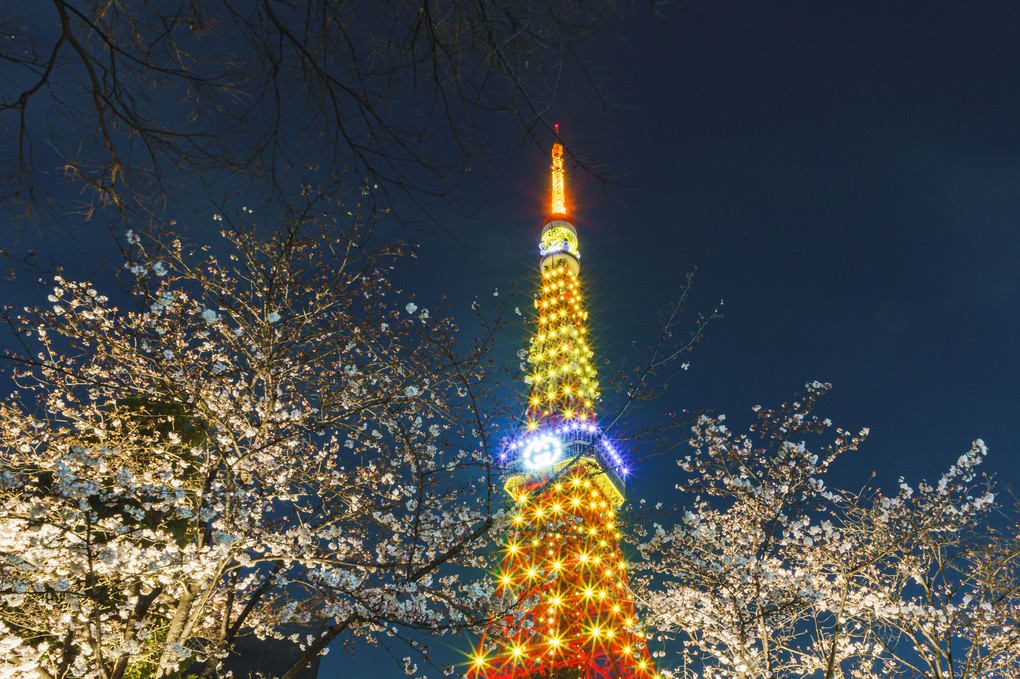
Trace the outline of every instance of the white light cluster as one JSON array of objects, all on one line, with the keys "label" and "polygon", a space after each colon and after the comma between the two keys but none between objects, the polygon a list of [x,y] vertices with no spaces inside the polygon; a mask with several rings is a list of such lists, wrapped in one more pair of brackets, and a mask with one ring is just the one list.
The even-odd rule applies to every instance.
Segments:
[{"label": "white light cluster", "polygon": [[545,255],[561,252],[569,252],[572,254],[570,242],[565,239],[560,241],[548,243],[544,241],[540,242],[539,249],[540,254],[544,256]]},{"label": "white light cluster", "polygon": [[548,433],[530,437],[521,455],[524,465],[529,469],[534,470],[550,466],[559,460],[563,454],[563,445],[560,439],[554,434]]}]

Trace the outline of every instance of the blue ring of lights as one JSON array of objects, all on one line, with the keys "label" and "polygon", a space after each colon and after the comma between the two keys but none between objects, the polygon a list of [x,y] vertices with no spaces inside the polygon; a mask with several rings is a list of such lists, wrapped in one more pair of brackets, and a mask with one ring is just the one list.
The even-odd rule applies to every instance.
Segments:
[{"label": "blue ring of lights", "polygon": [[594,423],[574,421],[554,424],[545,426],[516,438],[508,444],[500,455],[500,462],[508,462],[513,459],[520,459],[520,455],[529,445],[538,444],[543,439],[551,435],[557,436],[566,444],[575,441],[597,442],[592,451],[601,453],[603,458],[612,465],[613,470],[622,476],[626,476],[630,473],[625,461],[615,446]]}]

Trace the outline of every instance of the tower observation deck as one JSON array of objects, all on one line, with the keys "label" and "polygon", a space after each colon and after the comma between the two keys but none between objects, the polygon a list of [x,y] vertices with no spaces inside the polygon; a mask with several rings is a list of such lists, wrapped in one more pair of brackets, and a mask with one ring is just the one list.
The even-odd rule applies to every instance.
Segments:
[{"label": "tower observation deck", "polygon": [[577,231],[568,211],[561,143],[552,148],[551,205],[539,238],[540,285],[535,297],[536,318],[528,352],[530,391],[523,430],[502,453],[506,476],[504,486],[512,500],[511,523],[496,579],[499,596],[514,607],[511,615],[491,623],[473,655],[468,679],[513,679],[559,677],[583,679],[658,679],[642,629],[638,622],[619,544],[621,526],[617,512],[624,500],[625,460],[598,427],[595,408],[600,394],[587,333],[587,317],[580,277],[580,255]]}]

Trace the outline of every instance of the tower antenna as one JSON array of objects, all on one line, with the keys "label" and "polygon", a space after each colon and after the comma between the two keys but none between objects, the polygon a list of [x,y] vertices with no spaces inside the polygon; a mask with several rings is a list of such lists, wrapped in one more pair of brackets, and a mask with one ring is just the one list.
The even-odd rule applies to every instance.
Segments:
[{"label": "tower antenna", "polygon": [[[551,214],[556,215],[567,215],[565,200],[564,171],[563,162],[563,145],[557,141],[552,148],[552,173],[551,196]],[[558,123],[556,128],[558,140]]]}]

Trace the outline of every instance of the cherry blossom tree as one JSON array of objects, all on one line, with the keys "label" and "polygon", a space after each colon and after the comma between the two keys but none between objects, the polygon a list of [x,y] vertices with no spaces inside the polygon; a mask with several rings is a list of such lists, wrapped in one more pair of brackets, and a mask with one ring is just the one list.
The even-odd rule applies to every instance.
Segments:
[{"label": "cherry blossom tree", "polygon": [[863,604],[859,619],[874,630],[882,652],[876,652],[873,676],[917,676],[960,679],[990,679],[1020,673],[1020,541],[1015,512],[996,507],[990,481],[979,476],[976,470],[987,450],[979,440],[935,484],[918,483],[916,489],[901,480],[898,494],[888,497],[879,494],[853,507],[849,517],[854,528],[864,535],[872,534],[883,553],[859,573]]},{"label": "cherry blossom tree", "polygon": [[267,237],[254,228],[224,230],[222,244],[189,246],[176,239],[164,244],[129,233],[132,299],[118,307],[96,284],[55,276],[48,307],[5,311],[22,349],[5,357],[17,388],[0,406],[0,677],[166,677],[179,675],[197,660],[210,676],[240,633],[279,638],[293,622],[313,632],[293,640],[305,651],[288,678],[339,636],[390,634],[399,626],[433,630],[465,624],[486,607],[484,586],[461,578],[494,524],[491,420],[499,415],[490,394],[491,342],[499,323],[486,326],[474,342],[457,341],[458,326],[390,286],[390,272],[405,246],[375,247],[359,216],[307,208]]},{"label": "cherry blossom tree", "polygon": [[747,434],[736,435],[727,428],[724,416],[702,416],[693,428],[692,451],[677,462],[689,477],[678,487],[686,499],[682,522],[668,530],[658,525],[641,547],[648,572],[639,580],[650,615],[645,621],[665,638],[678,640],[675,677],[777,678],[782,677],[988,677],[1014,674],[1018,667],[1016,526],[1004,534],[989,533],[993,500],[987,480],[979,479],[976,469],[987,452],[979,440],[934,484],[920,483],[916,490],[903,481],[893,496],[871,488],[854,493],[828,488],[823,477],[837,456],[856,450],[867,434],[836,429],[829,443],[813,449],[809,444],[833,428],[830,422],[812,414],[817,400],[830,386],[814,382],[793,402],[775,410],[756,408],[758,421]]},{"label": "cherry blossom tree", "polygon": [[854,657],[865,640],[861,635],[841,634],[828,608],[846,587],[844,576],[831,562],[818,557],[841,539],[831,522],[817,520],[820,511],[839,498],[825,487],[822,476],[838,454],[856,447],[866,432],[855,435],[837,430],[836,439],[819,454],[811,451],[802,439],[823,433],[831,424],[812,415],[813,404],[828,386],[814,383],[796,401],[777,410],[758,409],[759,421],[748,434],[736,435],[725,425],[725,416],[702,416],[693,428],[692,452],[678,461],[690,479],[678,488],[690,496],[682,522],[668,531],[657,525],[651,538],[640,546],[654,577],[643,581],[648,588],[649,626],[667,635],[681,634],[681,676],[732,677],[800,676]]}]

